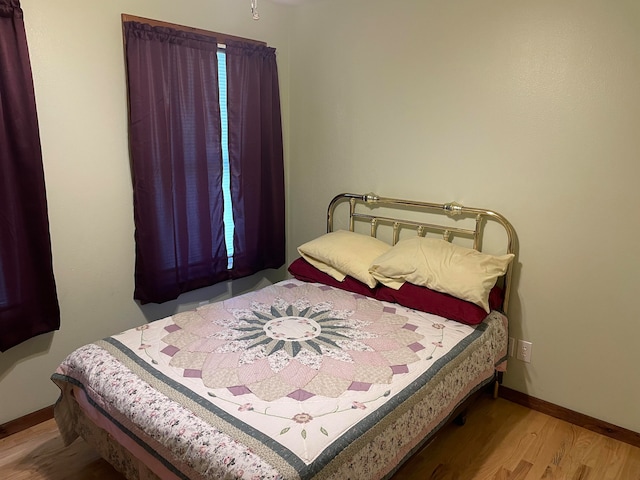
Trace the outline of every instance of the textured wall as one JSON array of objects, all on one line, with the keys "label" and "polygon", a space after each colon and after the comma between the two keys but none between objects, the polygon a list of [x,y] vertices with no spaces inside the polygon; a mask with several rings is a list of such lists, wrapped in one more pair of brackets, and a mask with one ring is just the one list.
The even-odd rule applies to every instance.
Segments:
[{"label": "textured wall", "polygon": [[468,205],[495,209],[511,220],[518,234],[520,253],[516,267],[515,295],[511,311],[513,335],[533,342],[533,361],[529,364],[511,360],[505,383],[510,388],[640,432],[640,399],[637,298],[640,291],[640,254],[635,246],[640,230],[640,134],[640,5],[636,0],[605,1],[538,0],[512,1],[327,0],[308,3],[294,10],[292,38],[290,188],[292,247],[324,231],[324,205],[338,191],[375,192],[387,196],[442,202],[456,200]]},{"label": "textured wall", "polygon": [[506,386],[635,431],[640,431],[640,399],[637,298],[639,287],[640,254],[635,247],[640,230],[638,177],[640,173],[640,4],[634,0],[444,1],[412,0],[314,0],[295,7],[260,1],[261,21],[251,21],[247,3],[234,0],[193,0],[183,5],[167,0],[121,0],[106,2],[23,0],[39,111],[49,201],[54,260],[62,311],[62,329],[0,354],[0,424],[54,402],[58,392],[47,377],[73,347],[210,298],[237,293],[281,276],[253,278],[184,295],[177,303],[141,309],[133,301],[133,223],[126,137],[126,110],[120,12],[143,16],[264,40],[278,48],[286,145],[290,258],[297,245],[323,232],[327,201],[341,191],[375,191],[384,195],[436,201],[451,201],[495,209],[511,220],[518,234],[520,253],[516,267],[516,289],[511,311],[512,335],[534,342],[532,364],[511,361]]}]

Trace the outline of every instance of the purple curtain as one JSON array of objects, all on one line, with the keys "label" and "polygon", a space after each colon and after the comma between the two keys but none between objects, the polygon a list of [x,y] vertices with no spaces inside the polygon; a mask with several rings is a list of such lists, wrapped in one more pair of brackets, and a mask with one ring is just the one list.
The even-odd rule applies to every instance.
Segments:
[{"label": "purple curtain", "polygon": [[32,77],[22,11],[18,0],[0,0],[0,352],[37,335],[59,329],[60,315],[53,272],[43,167]]},{"label": "purple curtain", "polygon": [[[282,147],[279,113],[263,113],[254,105],[263,88],[261,79],[253,79],[248,86],[257,85],[259,91],[228,99],[228,109],[235,112],[233,126],[229,126],[230,136],[237,129],[243,132],[230,153],[234,210],[237,215],[235,247],[239,260],[234,259],[234,268],[229,271],[223,224],[221,123],[218,94],[217,61],[218,40],[208,36],[133,22],[125,22],[126,54],[130,110],[130,145],[134,191],[136,257],[134,297],[142,303],[158,303],[177,298],[181,293],[232,278],[248,275],[267,267],[281,266],[284,262],[284,215]],[[276,213],[282,215],[265,231],[261,214],[273,215],[273,197],[283,203]],[[280,136],[276,140],[264,139],[270,128]],[[261,127],[266,122],[271,122],[275,116],[278,120],[278,127]],[[274,176],[279,179],[274,186],[262,186]],[[282,243],[275,251],[273,237]],[[270,76],[266,82],[271,90],[273,81]],[[254,70],[253,74],[262,74],[264,69]],[[235,107],[237,101],[246,102]]]},{"label": "purple curtain", "polygon": [[283,150],[278,75],[274,48],[238,42],[227,42],[228,119],[229,123],[229,150],[232,186],[233,211],[236,231],[234,242],[234,277],[248,275],[265,268],[278,268],[285,263],[285,211]]}]

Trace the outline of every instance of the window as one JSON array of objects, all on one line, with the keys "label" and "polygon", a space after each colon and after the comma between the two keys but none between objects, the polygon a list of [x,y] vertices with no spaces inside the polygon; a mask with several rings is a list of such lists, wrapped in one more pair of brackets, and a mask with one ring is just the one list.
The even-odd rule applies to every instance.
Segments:
[{"label": "window", "polygon": [[230,173],[228,139],[227,87],[226,64],[226,55],[223,48],[217,51],[219,107],[220,108],[221,130],[222,168],[222,186],[224,201],[224,213],[223,218],[225,242],[228,261],[227,269],[233,269],[233,256],[234,250],[233,246],[234,226],[232,207]]},{"label": "window", "polygon": [[275,50],[259,42],[248,41],[132,17],[123,16],[128,81],[130,146],[134,192],[134,209],[136,232],[135,298],[144,303],[170,301],[184,292],[284,264],[284,175],[280,111]]}]

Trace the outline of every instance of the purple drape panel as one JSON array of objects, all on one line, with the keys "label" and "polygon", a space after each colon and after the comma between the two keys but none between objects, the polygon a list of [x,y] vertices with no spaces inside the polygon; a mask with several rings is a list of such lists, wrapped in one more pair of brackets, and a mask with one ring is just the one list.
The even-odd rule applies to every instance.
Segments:
[{"label": "purple drape panel", "polygon": [[130,148],[134,189],[134,205],[136,250],[135,287],[134,297],[143,303],[154,302],[159,303],[175,298],[182,293],[228,278],[226,250],[222,228],[223,206],[221,175],[220,119],[217,84],[217,43],[215,39],[184,32],[132,22],[125,22],[127,68],[130,108]]},{"label": "purple drape panel", "polygon": [[278,268],[285,263],[285,208],[283,150],[278,75],[274,48],[252,45],[241,42],[227,42],[227,60],[229,143],[229,151],[231,174],[231,190],[236,233],[234,244],[234,276],[248,275],[266,268]]},{"label": "purple drape panel", "polygon": [[133,22],[125,22],[126,54],[130,110],[130,145],[132,164],[136,245],[135,298],[144,303],[153,302],[160,303],[178,297],[181,293],[228,279],[249,275],[263,269],[281,267],[285,260],[284,194],[284,175],[279,93],[274,49],[237,42],[227,46],[227,98],[232,201],[235,229],[233,269],[229,270],[224,232],[223,214],[221,126],[217,74],[217,40],[211,37]]},{"label": "purple drape panel", "polygon": [[58,329],[60,325],[60,315],[53,272],[43,166],[33,84],[26,37],[19,0],[0,0],[0,352],[5,350],[31,337]]}]

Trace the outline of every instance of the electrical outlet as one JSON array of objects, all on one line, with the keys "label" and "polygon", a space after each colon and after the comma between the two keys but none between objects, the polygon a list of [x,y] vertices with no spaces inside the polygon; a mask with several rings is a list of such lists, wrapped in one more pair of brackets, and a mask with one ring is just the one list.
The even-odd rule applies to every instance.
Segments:
[{"label": "electrical outlet", "polygon": [[513,358],[515,346],[515,341],[514,337],[509,337],[508,342],[508,356]]},{"label": "electrical outlet", "polygon": [[518,340],[517,349],[517,359],[521,360],[527,363],[531,362],[532,347],[532,343],[527,341],[522,340]]}]

